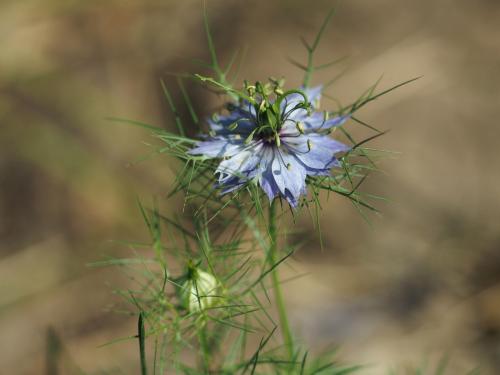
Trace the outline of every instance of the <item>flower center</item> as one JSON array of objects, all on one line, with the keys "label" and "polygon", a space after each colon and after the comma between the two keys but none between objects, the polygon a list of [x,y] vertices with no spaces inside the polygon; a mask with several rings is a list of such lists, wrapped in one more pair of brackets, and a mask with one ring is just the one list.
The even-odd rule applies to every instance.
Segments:
[{"label": "flower center", "polygon": [[262,139],[266,144],[270,144],[273,145],[277,143],[276,138],[277,136],[279,139],[279,135],[271,134],[273,135],[264,135],[262,138]]}]

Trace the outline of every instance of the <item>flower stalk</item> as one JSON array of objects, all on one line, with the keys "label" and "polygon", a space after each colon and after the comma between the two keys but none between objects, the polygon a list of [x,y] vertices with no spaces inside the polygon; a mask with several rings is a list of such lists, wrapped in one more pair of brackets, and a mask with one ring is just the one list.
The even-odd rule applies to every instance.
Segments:
[{"label": "flower stalk", "polygon": [[279,280],[278,267],[274,267],[278,260],[278,234],[277,225],[276,200],[270,204],[269,213],[269,228],[270,244],[268,256],[270,266],[273,267],[271,273],[271,277],[275,302],[278,312],[280,324],[280,329],[290,362],[294,357],[294,347],[293,338],[290,327],[280,282]]}]

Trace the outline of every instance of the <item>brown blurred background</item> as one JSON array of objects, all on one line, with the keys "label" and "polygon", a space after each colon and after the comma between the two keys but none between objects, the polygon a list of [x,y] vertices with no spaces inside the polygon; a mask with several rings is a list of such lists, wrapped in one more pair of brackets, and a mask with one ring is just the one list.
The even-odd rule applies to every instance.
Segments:
[{"label": "brown blurred background", "polygon": [[[349,60],[338,68],[317,74],[314,82],[326,81],[347,67],[347,74],[327,92],[347,104],[383,74],[381,89],[421,74],[424,78],[363,108],[360,117],[381,129],[392,130],[375,144],[402,154],[383,163],[386,175],[372,175],[364,189],[392,198],[392,203],[379,205],[384,214],[369,227],[347,201],[337,198],[326,203],[322,216],[326,250],[322,252],[308,218],[300,222],[311,234],[310,243],[295,257],[295,270],[311,273],[286,287],[293,324],[309,346],[316,348],[330,342],[341,345],[342,359],[368,365],[365,374],[384,374],[391,368],[403,370],[411,364],[434,363],[446,354],[452,358],[448,374],[463,374],[479,365],[484,374],[500,374],[500,253],[498,152],[500,87],[500,3],[496,0],[354,0],[336,2],[338,11],[319,49],[318,63],[348,54]],[[144,121],[173,130],[175,126],[161,92],[159,78],[166,77],[178,103],[183,103],[170,71],[196,71],[189,58],[208,58],[199,1],[2,0],[0,7],[0,116],[1,120],[0,197],[0,374],[41,374],[55,371],[46,363],[47,351],[56,350],[64,363],[62,373],[76,373],[78,367],[89,373],[137,373],[137,351],[133,341],[97,348],[111,339],[133,334],[136,321],[105,311],[112,298],[110,286],[123,281],[117,270],[88,268],[86,264],[110,253],[131,255],[109,243],[109,239],[143,240],[147,239],[135,200],[137,195],[147,201],[168,191],[173,178],[168,159],[158,158],[135,163],[150,152],[148,132],[106,121],[105,117],[116,116]],[[323,0],[209,1],[208,8],[219,57],[226,62],[237,47],[248,47],[240,78],[257,79],[285,75],[292,86],[300,83],[302,73],[288,63],[286,57],[305,58],[298,36],[312,37],[332,2]],[[210,114],[212,98],[188,85],[200,115]],[[179,210],[178,201],[162,201],[166,213]],[[186,108],[180,107],[182,116],[188,120]]]}]

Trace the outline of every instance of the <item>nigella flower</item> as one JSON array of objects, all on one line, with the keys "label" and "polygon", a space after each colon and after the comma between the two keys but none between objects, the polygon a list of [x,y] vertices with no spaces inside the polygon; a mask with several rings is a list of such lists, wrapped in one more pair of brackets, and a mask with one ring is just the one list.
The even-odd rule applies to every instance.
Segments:
[{"label": "nigella flower", "polygon": [[284,92],[279,84],[275,84],[274,88],[258,83],[254,86],[246,86],[248,95],[237,104],[228,104],[229,114],[216,116],[208,121],[211,129],[210,134],[190,151],[191,154],[222,159],[216,171],[218,178],[217,186],[222,188],[222,193],[232,192],[250,182],[258,183],[271,201],[277,197],[284,197],[292,207],[296,207],[301,196],[306,194],[306,176],[329,176],[333,167],[339,166],[338,153],[348,151],[349,147],[329,136],[331,129],[344,123],[347,116],[328,117],[328,112],[318,112],[317,107],[321,96],[322,86]]}]

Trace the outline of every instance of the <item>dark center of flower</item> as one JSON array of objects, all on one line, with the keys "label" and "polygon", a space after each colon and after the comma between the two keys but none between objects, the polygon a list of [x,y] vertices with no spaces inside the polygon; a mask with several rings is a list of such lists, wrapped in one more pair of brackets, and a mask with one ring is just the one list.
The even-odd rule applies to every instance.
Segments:
[{"label": "dark center of flower", "polygon": [[[294,111],[301,110],[310,110],[311,106],[305,94],[302,90],[293,90],[283,91],[282,83],[272,79],[270,84],[263,85],[259,82],[256,82],[255,86],[251,86],[245,81],[245,87],[249,95],[248,101],[255,112],[255,128],[245,140],[249,143],[252,139],[257,138],[262,140],[268,144],[274,144],[279,147],[281,143],[279,135],[283,126]],[[287,103],[293,95],[293,105]]]},{"label": "dark center of flower", "polygon": [[[277,143],[276,140],[277,135],[271,134],[273,135],[266,135],[261,138],[266,144],[270,144],[273,145]],[[279,138],[279,135],[278,136]]]}]

